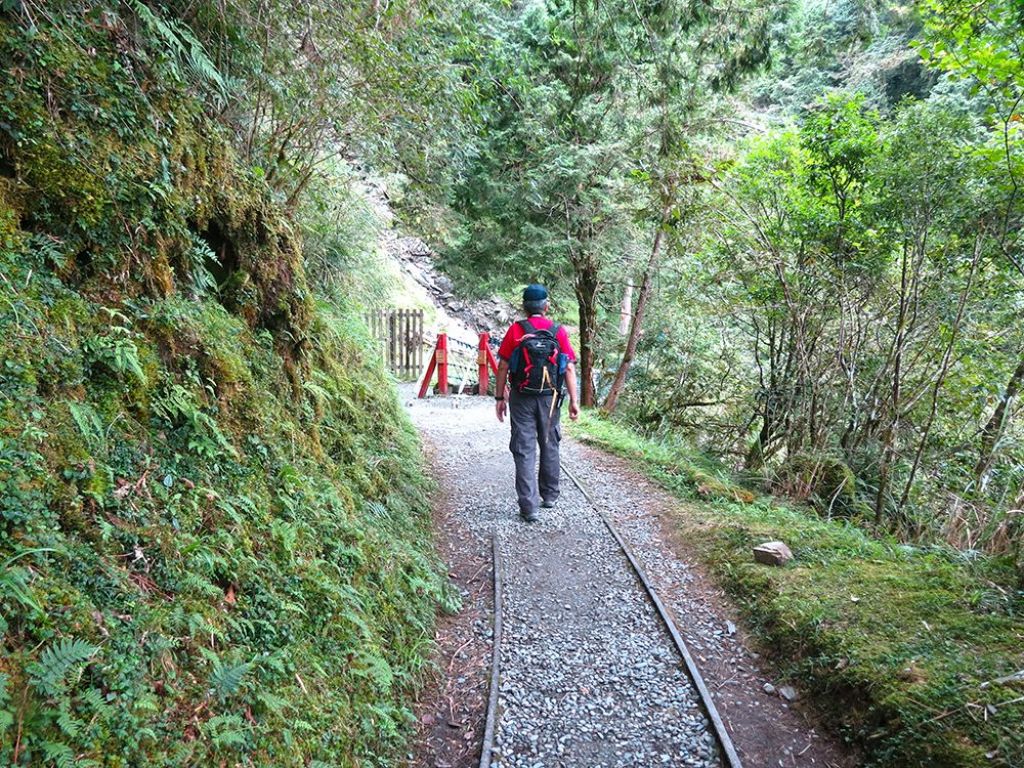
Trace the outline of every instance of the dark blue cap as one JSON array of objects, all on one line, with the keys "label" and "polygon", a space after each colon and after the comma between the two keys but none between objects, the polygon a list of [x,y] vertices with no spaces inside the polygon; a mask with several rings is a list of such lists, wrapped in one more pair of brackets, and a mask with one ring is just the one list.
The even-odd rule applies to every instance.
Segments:
[{"label": "dark blue cap", "polygon": [[542,301],[548,299],[548,291],[543,285],[537,284],[530,284],[523,290],[523,302],[529,302]]}]

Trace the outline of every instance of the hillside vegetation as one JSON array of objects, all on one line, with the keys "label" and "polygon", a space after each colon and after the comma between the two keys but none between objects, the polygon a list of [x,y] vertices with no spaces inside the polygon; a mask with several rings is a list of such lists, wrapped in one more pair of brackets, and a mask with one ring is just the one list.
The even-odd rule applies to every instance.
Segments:
[{"label": "hillside vegetation", "polygon": [[[0,412],[0,764],[8,766],[385,765],[403,740],[410,700],[429,653],[434,612],[445,590],[433,557],[419,448],[357,319],[361,295],[374,287],[356,223],[345,213],[353,205],[337,158],[359,141],[360,109],[383,108],[390,67],[399,68],[421,22],[411,17],[351,18],[309,5],[319,46],[343,26],[347,46],[379,40],[372,24],[390,25],[387,49],[333,52],[335,67],[363,77],[359,96],[337,89],[327,96],[315,88],[323,67],[296,67],[286,8],[237,5],[228,16],[218,4],[131,3],[5,3],[0,21]],[[262,26],[265,12],[280,26]]]},{"label": "hillside vegetation", "polygon": [[[757,497],[714,462],[680,440],[644,438],[612,421],[588,417],[574,430],[579,438],[626,458],[682,500],[669,521],[691,556],[696,556],[732,596],[782,679],[798,684],[801,692],[813,699],[816,711],[849,743],[863,749],[865,766],[1019,766],[1024,744],[1018,724],[1024,713],[1016,672],[1024,667],[1024,619],[1015,605],[1018,599],[1002,585],[1013,580],[999,560],[966,556],[950,548],[903,544],[893,537],[876,537],[842,519],[826,520],[770,497]],[[785,540],[796,557],[787,568],[768,569],[752,561],[751,548],[770,540]]]}]

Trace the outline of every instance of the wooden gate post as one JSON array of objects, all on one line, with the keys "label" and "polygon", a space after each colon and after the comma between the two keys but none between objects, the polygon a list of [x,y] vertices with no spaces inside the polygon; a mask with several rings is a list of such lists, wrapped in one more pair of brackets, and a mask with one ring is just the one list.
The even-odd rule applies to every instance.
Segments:
[{"label": "wooden gate post", "polygon": [[438,376],[438,394],[443,395],[448,395],[448,342],[446,334],[442,333],[438,335],[434,351],[431,356],[420,387],[418,398],[424,398],[432,380],[436,368]]},{"label": "wooden gate post", "polygon": [[478,395],[487,396],[489,389],[489,372],[487,356],[489,349],[489,332],[481,332],[479,336],[479,343],[477,360],[478,366]]},{"label": "wooden gate post", "polygon": [[439,395],[448,395],[448,345],[447,334],[441,333],[438,337],[435,355],[437,361],[438,383]]}]

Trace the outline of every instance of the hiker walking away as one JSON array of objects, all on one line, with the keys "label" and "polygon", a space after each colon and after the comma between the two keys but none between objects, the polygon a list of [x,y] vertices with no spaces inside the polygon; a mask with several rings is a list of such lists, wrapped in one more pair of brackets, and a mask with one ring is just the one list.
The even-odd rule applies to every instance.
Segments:
[{"label": "hiker walking away", "polygon": [[[515,484],[521,517],[530,523],[537,519],[538,507],[552,508],[559,495],[559,445],[561,438],[559,419],[564,383],[568,391],[570,419],[577,419],[579,412],[575,371],[575,356],[566,329],[546,317],[551,305],[545,286],[531,283],[523,292],[523,308],[526,318],[513,323],[506,333],[498,351],[499,361],[496,389],[496,415],[502,423],[507,411],[511,424],[510,448],[515,462]],[[538,448],[540,455],[539,474],[536,468]]]}]

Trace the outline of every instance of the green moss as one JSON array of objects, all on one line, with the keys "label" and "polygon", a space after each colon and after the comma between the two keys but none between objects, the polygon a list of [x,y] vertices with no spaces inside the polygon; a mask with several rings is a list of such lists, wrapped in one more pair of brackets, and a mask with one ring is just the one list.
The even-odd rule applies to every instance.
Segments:
[{"label": "green moss", "polygon": [[[1009,568],[992,560],[966,560],[954,550],[912,548],[888,539],[875,539],[846,521],[825,521],[808,512],[764,499],[745,504],[715,497],[697,505],[696,478],[707,472],[708,461],[684,446],[645,441],[618,425],[588,415],[575,430],[580,438],[631,459],[645,473],[683,498],[675,521],[715,576],[737,600],[749,623],[770,650],[782,673],[805,686],[836,728],[864,748],[870,766],[1017,766],[1024,751],[1024,736],[1018,727],[1024,716],[1019,687],[986,683],[1024,668],[1024,603]],[[786,568],[770,569],[752,562],[751,547],[770,538],[786,540],[797,557]]]},{"label": "green moss", "polygon": [[[368,766],[389,764],[408,731],[410,698],[422,675],[443,580],[433,558],[419,446],[355,320],[313,303],[303,270],[301,247],[288,216],[236,158],[227,137],[167,66],[165,55],[118,17],[75,3],[56,3],[32,30],[0,17],[0,53],[9,64],[0,83],[0,138],[16,178],[0,180],[0,517],[0,765],[47,765],[54,744],[66,746],[79,762],[117,766],[167,765]],[[54,686],[43,685],[42,663],[74,638],[96,651],[68,661]],[[226,273],[223,289],[201,287],[196,252]],[[16,760],[11,733],[16,722],[21,733]]]}]

